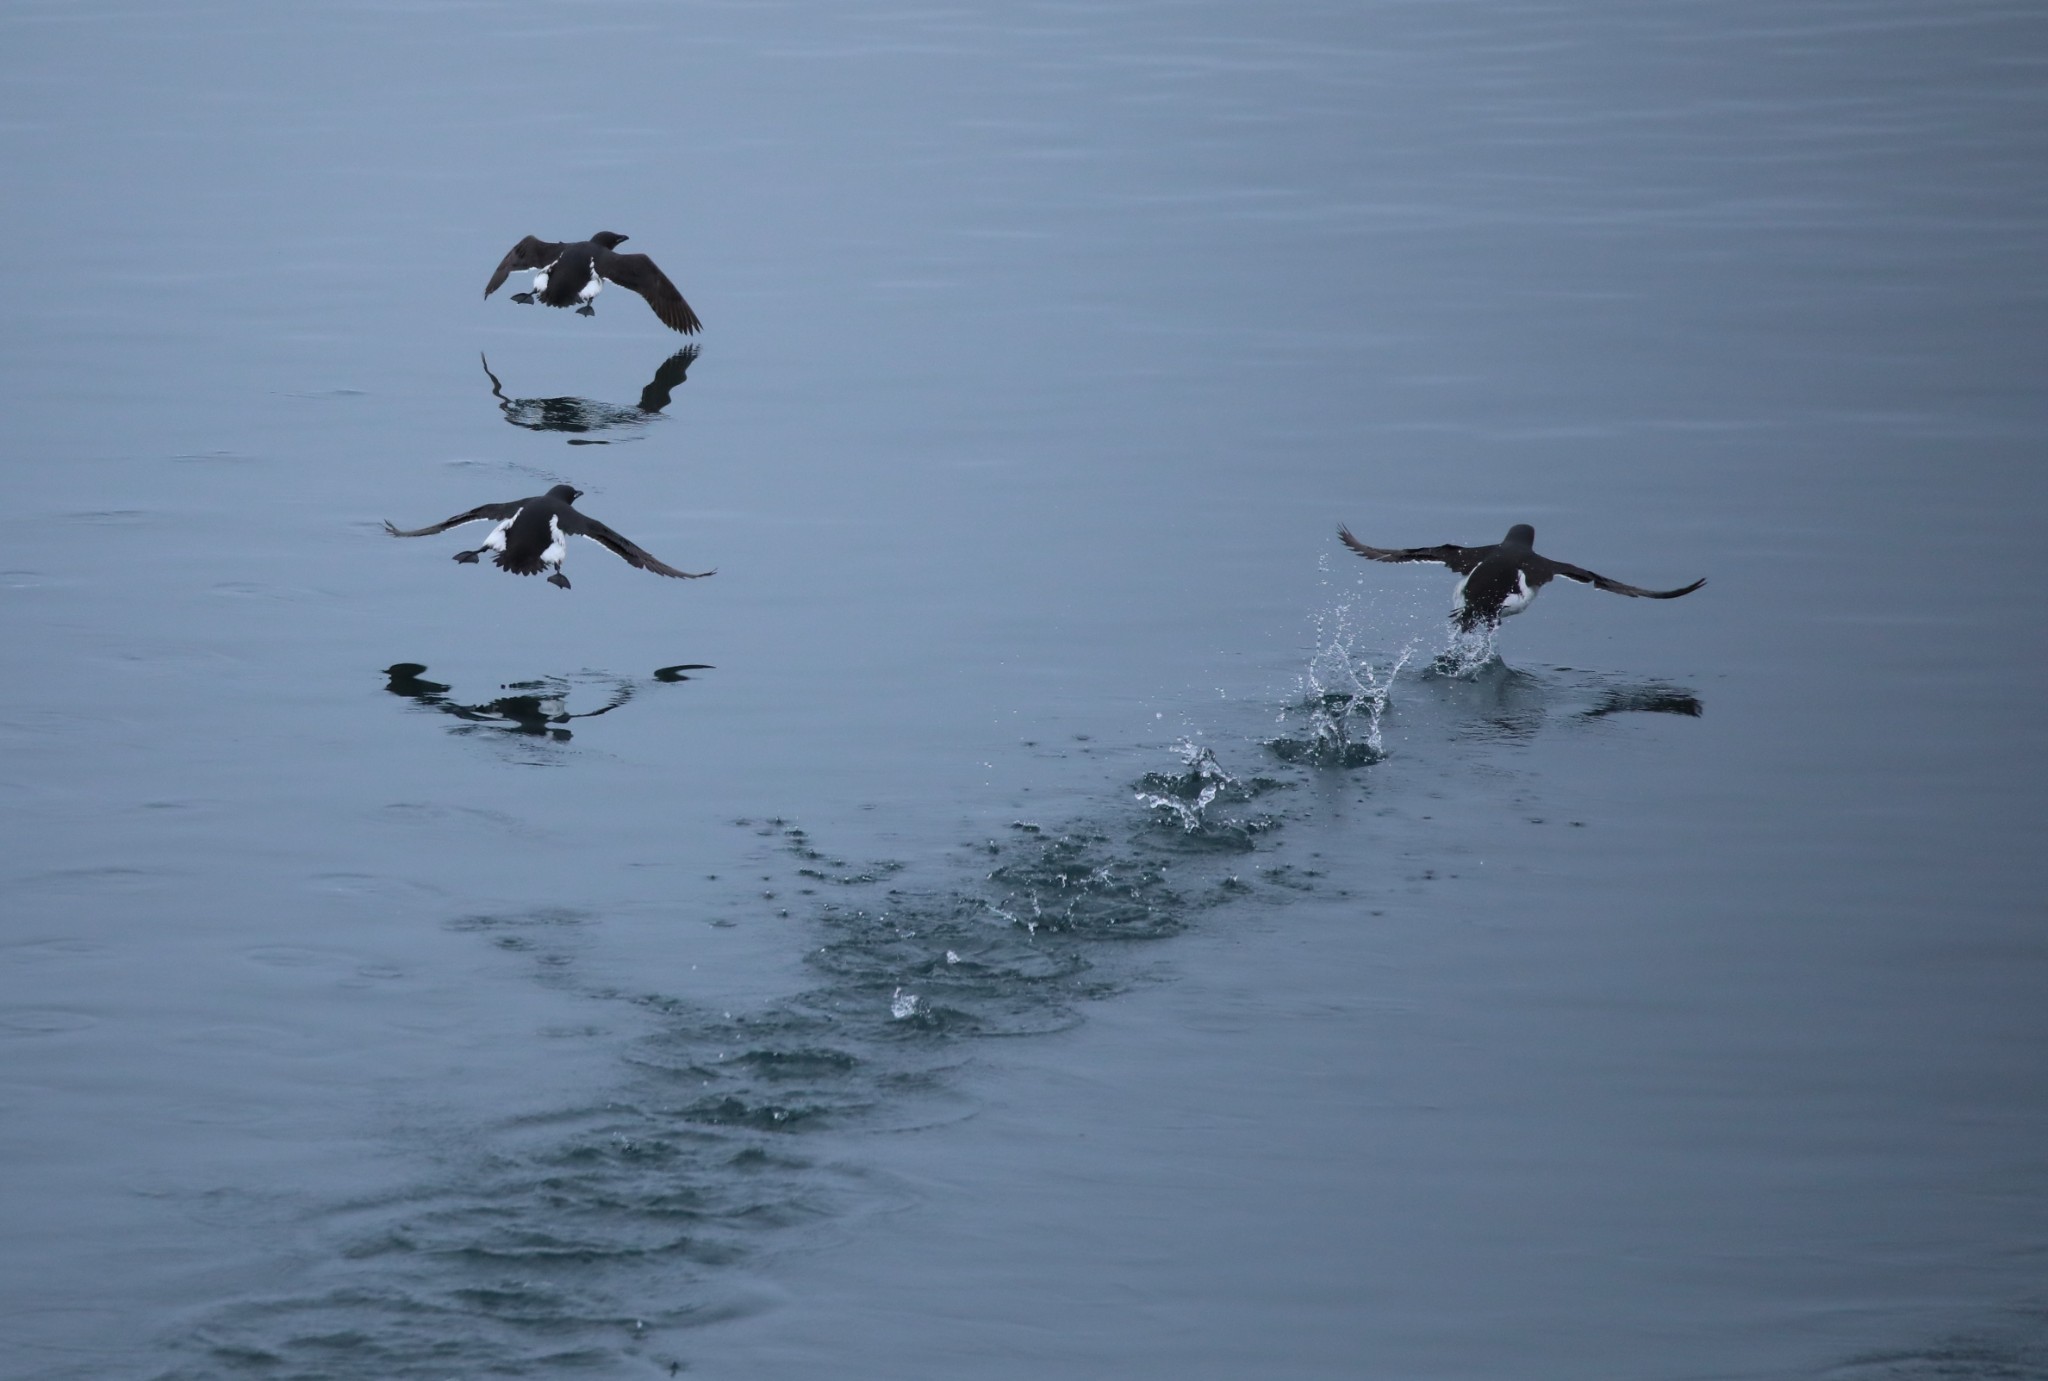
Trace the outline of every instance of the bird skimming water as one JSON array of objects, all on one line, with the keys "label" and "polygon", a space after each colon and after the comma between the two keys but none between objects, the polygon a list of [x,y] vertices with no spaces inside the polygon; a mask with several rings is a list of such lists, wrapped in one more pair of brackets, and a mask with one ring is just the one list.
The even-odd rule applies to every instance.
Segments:
[{"label": "bird skimming water", "polygon": [[530,235],[518,242],[506,255],[490,279],[483,296],[490,297],[514,271],[537,271],[530,291],[514,295],[512,300],[558,307],[577,307],[580,315],[594,315],[593,301],[607,280],[640,294],[666,326],[688,335],[702,330],[701,322],[669,278],[644,254],[617,254],[615,247],[630,238],[625,235],[603,230],[582,243],[547,242]]},{"label": "bird skimming water", "polygon": [[1499,544],[1469,547],[1447,544],[1424,548],[1386,549],[1368,546],[1342,526],[1338,535],[1346,546],[1363,557],[1382,562],[1436,562],[1462,575],[1454,600],[1453,618],[1462,632],[1495,628],[1503,618],[1523,611],[1545,584],[1560,576],[1622,595],[1666,600],[1689,594],[1707,583],[1702,579],[1672,590],[1655,591],[1615,581],[1579,566],[1544,557],[1533,550],[1534,528],[1528,524],[1515,524]]},{"label": "bird skimming water", "polygon": [[384,527],[390,535],[401,537],[431,536],[472,521],[494,521],[496,525],[476,549],[455,553],[456,562],[475,563],[487,551],[496,552],[494,562],[499,568],[519,575],[533,575],[552,566],[549,582],[567,590],[571,586],[562,571],[568,536],[582,536],[596,541],[632,565],[671,578],[702,578],[716,572],[687,572],[669,566],[601,522],[575,510],[573,504],[582,492],[564,484],[554,486],[546,494],[508,502],[482,505],[436,524],[414,530],[401,530],[387,520]]}]

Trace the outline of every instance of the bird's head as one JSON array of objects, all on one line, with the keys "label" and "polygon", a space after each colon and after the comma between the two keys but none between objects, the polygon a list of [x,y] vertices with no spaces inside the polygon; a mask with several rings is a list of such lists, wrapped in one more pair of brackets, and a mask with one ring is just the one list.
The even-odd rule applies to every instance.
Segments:
[{"label": "bird's head", "polygon": [[572,504],[584,493],[567,484],[561,484],[553,487],[547,492],[547,497],[566,503]]},{"label": "bird's head", "polygon": [[1516,524],[1509,529],[1502,544],[1510,546],[1533,547],[1534,531],[1532,524]]},{"label": "bird's head", "polygon": [[609,231],[602,231],[593,235],[590,242],[604,249],[610,249],[627,241],[629,236]]}]

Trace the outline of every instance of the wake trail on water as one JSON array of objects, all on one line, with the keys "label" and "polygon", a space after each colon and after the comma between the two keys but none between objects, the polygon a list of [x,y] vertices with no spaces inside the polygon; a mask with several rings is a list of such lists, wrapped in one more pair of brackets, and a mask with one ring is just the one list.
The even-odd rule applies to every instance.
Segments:
[{"label": "wake trail on water", "polygon": [[[1283,728],[1271,738],[1202,731],[1132,753],[1172,755],[1078,818],[1053,823],[1025,820],[918,860],[837,858],[790,819],[738,819],[739,849],[784,877],[755,921],[799,928],[809,984],[743,1011],[680,995],[642,955],[632,984],[599,978],[582,963],[605,916],[573,906],[469,913],[445,923],[531,965],[530,980],[592,1004],[594,1032],[620,1028],[609,1081],[573,1105],[440,1131],[423,1174],[381,1195],[312,1207],[288,1229],[298,1266],[266,1288],[210,1310],[171,1344],[172,1363],[141,1373],[166,1381],[245,1376],[282,1381],[660,1375],[688,1366],[689,1330],[770,1307],[772,1296],[748,1272],[767,1249],[898,1203],[904,1192],[861,1169],[857,1138],[951,1122],[975,1107],[963,1072],[979,1042],[1057,1032],[1082,1022],[1086,1006],[1157,980],[1145,948],[1196,925],[1317,894],[1349,896],[1316,865],[1286,862],[1286,828],[1323,798],[1297,788],[1382,763],[1397,686],[1459,692],[1422,700],[1455,719],[1503,673],[1491,639],[1457,641],[1415,675],[1422,639],[1379,647],[1350,602],[1315,614],[1315,642],[1288,695],[1263,707]],[[406,663],[387,687],[496,740],[544,735],[557,766],[574,767],[564,695],[588,682],[608,695],[579,717],[592,724],[633,697],[641,682],[587,676],[510,686],[536,703],[465,705]],[[1698,702],[1680,687],[1607,685],[1577,723],[1633,709],[1697,715]],[[1506,690],[1541,709],[1559,698],[1547,683],[1511,674]],[[789,917],[788,894],[812,895],[809,912]],[[733,908],[700,902],[713,922],[726,925]]]}]

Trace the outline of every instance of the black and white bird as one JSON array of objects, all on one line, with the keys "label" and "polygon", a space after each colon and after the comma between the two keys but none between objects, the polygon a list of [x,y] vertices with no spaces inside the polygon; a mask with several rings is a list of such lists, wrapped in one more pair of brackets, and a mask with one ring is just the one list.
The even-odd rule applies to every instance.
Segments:
[{"label": "black and white bird", "polygon": [[577,511],[572,505],[582,492],[566,484],[553,486],[546,494],[508,502],[482,505],[431,526],[407,531],[385,521],[386,532],[397,537],[427,537],[470,522],[491,521],[496,524],[476,549],[455,553],[456,562],[475,563],[487,551],[496,552],[495,563],[502,570],[528,576],[552,567],[548,582],[567,590],[571,585],[562,572],[568,536],[582,536],[596,541],[633,566],[672,578],[702,578],[716,572],[686,572],[669,566],[601,522]]},{"label": "black and white bird", "polygon": [[615,247],[630,237],[603,230],[584,242],[567,243],[547,242],[531,235],[522,239],[506,255],[493,274],[483,294],[488,299],[514,271],[537,271],[529,292],[515,294],[512,300],[558,307],[577,307],[581,315],[595,315],[592,302],[607,281],[639,293],[666,325],[687,335],[701,331],[701,322],[667,276],[646,255],[615,253]]},{"label": "black and white bird", "polygon": [[1496,627],[1503,618],[1524,611],[1544,585],[1561,576],[1621,595],[1666,600],[1689,594],[1705,584],[1704,578],[1675,589],[1655,591],[1615,581],[1579,566],[1544,557],[1533,550],[1534,530],[1530,524],[1515,524],[1499,544],[1469,547],[1447,544],[1424,548],[1385,549],[1368,546],[1342,526],[1338,535],[1345,545],[1362,557],[1385,562],[1435,562],[1446,566],[1463,576],[1454,595],[1453,618],[1463,632]]}]

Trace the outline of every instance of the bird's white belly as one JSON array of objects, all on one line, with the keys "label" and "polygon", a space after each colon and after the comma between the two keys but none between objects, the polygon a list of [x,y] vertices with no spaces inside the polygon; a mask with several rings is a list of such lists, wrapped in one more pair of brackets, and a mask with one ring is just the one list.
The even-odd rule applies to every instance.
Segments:
[{"label": "bird's white belly", "polygon": [[542,553],[541,560],[543,564],[559,567],[566,555],[566,543],[557,519],[551,516],[549,520],[552,541],[549,547]]},{"label": "bird's white belly", "polygon": [[549,271],[544,269],[536,273],[531,285],[530,291],[537,294],[545,291],[549,280]]},{"label": "bird's white belly", "polygon": [[589,280],[578,292],[579,301],[588,302],[596,297],[601,290],[603,283],[602,277],[593,270]]},{"label": "bird's white belly", "polygon": [[518,514],[514,513],[513,517],[502,521],[486,536],[481,545],[481,549],[487,549],[503,553],[506,547],[506,534]]},{"label": "bird's white belly", "polygon": [[[1525,572],[1518,571],[1516,575],[1516,588],[1506,596],[1495,616],[1502,618],[1523,612],[1535,598],[1537,590],[1529,585]],[[1466,589],[1471,577],[1469,573],[1460,579],[1453,595],[1452,606],[1454,613],[1465,608]]]},{"label": "bird's white belly", "polygon": [[1524,611],[1533,601],[1538,591],[1530,586],[1524,573],[1518,572],[1516,589],[1503,601],[1500,611],[1502,617],[1517,614]]}]

